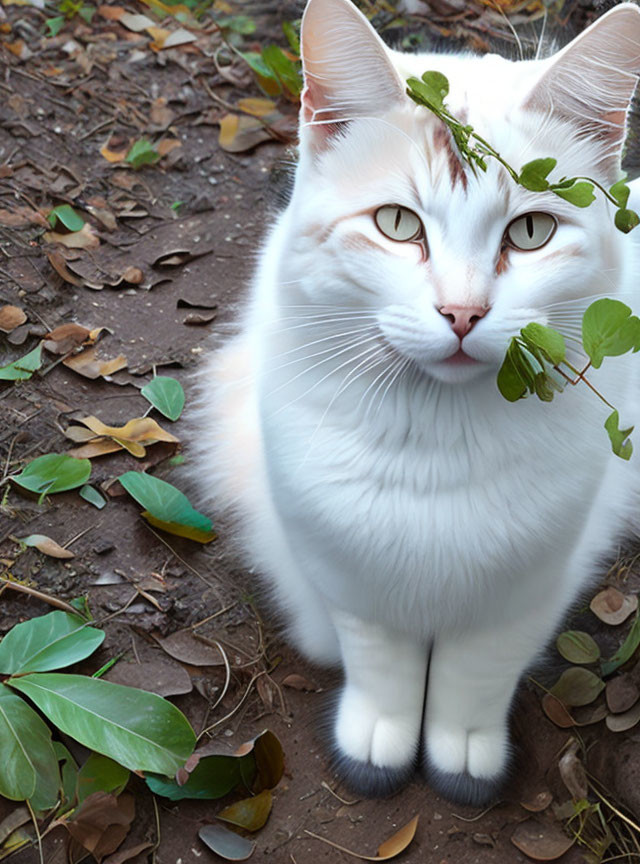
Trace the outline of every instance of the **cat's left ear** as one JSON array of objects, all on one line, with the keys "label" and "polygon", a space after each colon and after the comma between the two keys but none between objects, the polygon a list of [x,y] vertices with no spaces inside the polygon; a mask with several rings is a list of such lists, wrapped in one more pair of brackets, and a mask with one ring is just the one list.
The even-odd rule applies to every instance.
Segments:
[{"label": "cat's left ear", "polygon": [[549,60],[547,69],[526,100],[525,107],[564,116],[576,123],[588,134],[601,140],[606,148],[608,168],[613,167],[612,162],[618,165],[626,130],[627,113],[637,84],[640,71],[640,8],[631,3],[622,3],[603,15],[568,45]]},{"label": "cat's left ear", "polygon": [[404,86],[392,63],[388,49],[363,14],[348,0],[308,0],[301,24],[301,51],[305,86],[301,98],[301,120],[303,124],[312,124],[309,132],[315,144],[319,144],[329,136],[339,121],[360,116],[378,115],[405,99]]}]

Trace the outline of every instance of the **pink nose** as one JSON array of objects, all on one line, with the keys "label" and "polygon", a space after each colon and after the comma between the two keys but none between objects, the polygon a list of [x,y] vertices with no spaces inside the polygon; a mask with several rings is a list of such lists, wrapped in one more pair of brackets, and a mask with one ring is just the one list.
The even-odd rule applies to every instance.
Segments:
[{"label": "pink nose", "polygon": [[470,331],[474,326],[478,320],[485,316],[489,309],[481,307],[450,305],[446,305],[438,308],[441,315],[448,319],[455,334],[462,340]]}]

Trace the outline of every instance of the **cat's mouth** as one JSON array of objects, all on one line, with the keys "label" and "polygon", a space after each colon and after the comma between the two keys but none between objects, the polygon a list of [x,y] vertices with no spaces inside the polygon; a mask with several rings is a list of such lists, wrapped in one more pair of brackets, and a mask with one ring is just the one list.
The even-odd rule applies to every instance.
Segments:
[{"label": "cat's mouth", "polygon": [[461,346],[457,352],[440,362],[449,365],[454,366],[478,364],[480,362],[465,352]]}]

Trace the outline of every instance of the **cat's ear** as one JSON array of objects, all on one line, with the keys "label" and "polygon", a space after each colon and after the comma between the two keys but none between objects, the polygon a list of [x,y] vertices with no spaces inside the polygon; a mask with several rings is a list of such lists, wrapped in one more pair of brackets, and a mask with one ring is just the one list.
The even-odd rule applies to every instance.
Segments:
[{"label": "cat's ear", "polygon": [[348,0],[308,0],[301,24],[301,49],[304,78],[304,88],[301,98],[301,124],[306,125],[314,144],[320,144],[334,131],[341,121],[360,116],[381,114],[405,98],[403,84],[391,61],[390,54],[385,45],[363,14]]},{"label": "cat's ear", "polygon": [[622,3],[603,15],[568,45],[548,61],[547,69],[526,100],[525,107],[562,115],[579,124],[587,134],[595,136],[604,143],[609,162],[618,162],[625,138],[627,113],[637,84],[640,71],[640,8],[630,3]]}]

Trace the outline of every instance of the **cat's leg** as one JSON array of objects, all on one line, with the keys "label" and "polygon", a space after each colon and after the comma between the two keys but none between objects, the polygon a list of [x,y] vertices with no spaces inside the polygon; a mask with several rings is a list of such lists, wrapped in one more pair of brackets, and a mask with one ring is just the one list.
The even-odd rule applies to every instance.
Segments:
[{"label": "cat's leg", "polygon": [[343,612],[335,612],[333,618],[341,648],[345,674],[345,683],[339,699],[334,729],[334,738],[339,772],[347,784],[357,793],[370,797],[390,794],[409,780],[415,768],[418,752],[426,681],[427,653],[426,647],[406,636],[369,623]]},{"label": "cat's leg", "polygon": [[514,692],[520,678],[554,630],[563,607],[561,597],[552,602],[553,593],[550,587],[546,603],[524,605],[517,616],[505,615],[502,621],[484,629],[450,637],[439,635],[433,645],[430,663],[424,727],[423,769],[430,785],[447,799],[460,803],[481,806],[495,798],[508,775],[511,761],[509,733],[509,712]]},{"label": "cat's leg", "polygon": [[279,573],[280,580],[278,591],[281,608],[286,609],[289,624],[288,629],[289,637],[298,650],[306,657],[319,665],[332,666],[340,665],[342,657],[338,638],[334,624],[326,606],[324,599],[309,583],[302,579],[298,570],[291,570],[292,579],[284,581],[283,569]]}]

